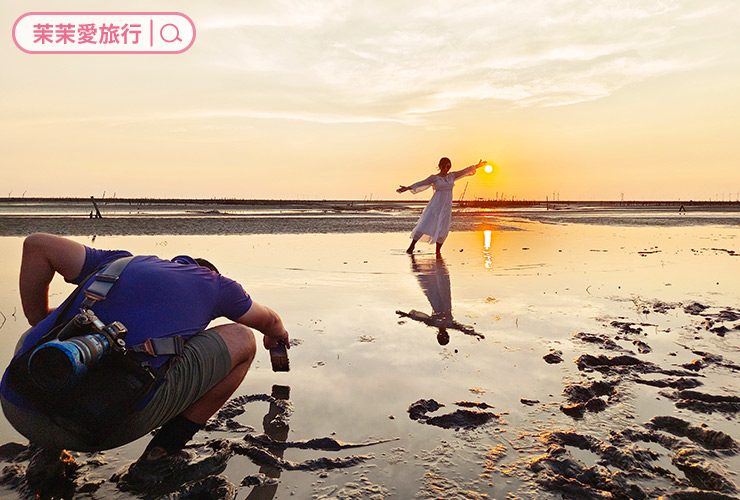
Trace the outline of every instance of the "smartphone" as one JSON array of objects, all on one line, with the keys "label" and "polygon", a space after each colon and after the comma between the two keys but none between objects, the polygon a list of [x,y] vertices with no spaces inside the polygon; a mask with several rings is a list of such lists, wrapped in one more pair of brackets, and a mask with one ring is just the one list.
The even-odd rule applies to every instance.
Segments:
[{"label": "smartphone", "polygon": [[275,372],[285,372],[289,371],[289,361],[287,353],[287,348],[283,342],[279,342],[277,346],[270,349],[270,355],[272,366],[272,370]]}]

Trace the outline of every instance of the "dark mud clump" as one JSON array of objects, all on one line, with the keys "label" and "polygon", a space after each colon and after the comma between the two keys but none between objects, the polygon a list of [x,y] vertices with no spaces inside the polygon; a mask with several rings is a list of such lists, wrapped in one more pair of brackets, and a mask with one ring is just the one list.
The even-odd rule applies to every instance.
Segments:
[{"label": "dark mud clump", "polygon": [[651,305],[653,311],[660,314],[664,314],[668,313],[668,311],[676,309],[680,305],[676,303],[667,303],[659,300],[655,300]]},{"label": "dark mud clump", "polygon": [[704,383],[696,378],[690,378],[682,377],[676,378],[654,379],[649,380],[636,377],[632,380],[636,383],[662,388],[671,388],[680,390],[691,389],[701,386]]},{"label": "dark mud clump", "polygon": [[562,351],[558,350],[553,350],[547,354],[542,357],[548,364],[555,364],[563,362]]},{"label": "dark mud clump", "polygon": [[725,322],[730,321],[736,321],[740,320],[740,313],[732,308],[728,308],[721,311],[717,316],[717,320]]},{"label": "dark mud clump", "polygon": [[708,461],[706,456],[698,450],[686,448],[677,452],[672,459],[673,464],[683,472],[692,484],[698,488],[703,489],[724,492],[733,492],[737,491],[732,481],[724,477],[720,471],[713,464]]},{"label": "dark mud clump", "polygon": [[638,327],[636,323],[629,322],[613,321],[609,324],[614,328],[618,329],[621,334],[629,336],[630,335],[642,335],[643,333],[642,326],[656,326],[651,324],[640,324]]},{"label": "dark mud clump", "polygon": [[[458,429],[462,428],[467,429],[478,427],[487,423],[492,420],[500,417],[499,414],[478,410],[473,410],[466,408],[458,409],[453,412],[442,415],[430,417],[427,413],[436,411],[445,406],[432,399],[426,400],[422,399],[410,405],[408,409],[409,417],[412,419],[426,424],[449,429],[451,428]],[[458,402],[458,406],[470,406],[468,402]]]},{"label": "dark mud clump", "polygon": [[642,341],[638,340],[634,340],[632,343],[637,347],[639,353],[642,354],[646,354],[652,352],[652,348],[646,343]]},{"label": "dark mud clump", "polygon": [[587,343],[596,344],[603,348],[609,350],[620,351],[624,350],[620,346],[606,335],[598,335],[581,332],[574,335],[574,337],[582,341]]},{"label": "dark mud clump", "polygon": [[[574,418],[582,418],[586,411],[596,412],[603,411],[607,406],[607,402],[612,402],[617,392],[615,388],[619,381],[615,379],[607,381],[584,382],[579,384],[573,384],[567,385],[563,391],[568,403],[560,406],[562,412]],[[608,400],[601,399],[601,396],[607,396]]]},{"label": "dark mud clump", "polygon": [[639,359],[630,355],[622,355],[611,357],[600,355],[596,356],[588,354],[582,354],[575,361],[580,371],[596,371],[606,374],[613,374],[620,375],[640,373],[660,373],[671,376],[684,377],[690,377],[697,375],[691,371],[687,370],[664,369],[653,363]]},{"label": "dark mud clump", "polygon": [[684,312],[691,315],[700,315],[710,306],[706,306],[697,302],[694,302],[684,307]]},{"label": "dark mud clump", "polygon": [[427,413],[436,411],[444,406],[444,404],[439,403],[432,399],[423,399],[417,401],[409,406],[408,411],[409,415],[412,420],[422,420],[426,418]]},{"label": "dark mud clump", "polygon": [[611,358],[604,355],[595,356],[588,354],[583,354],[575,361],[579,369],[583,370],[586,368],[590,368],[598,370],[608,370],[612,368],[617,368],[628,367],[646,364],[647,363],[632,356],[624,355],[616,356]]},{"label": "dark mud clump", "polygon": [[466,408],[475,408],[481,410],[492,409],[494,407],[485,402],[471,401],[459,401],[454,403],[455,405]]},{"label": "dark mud clump", "polygon": [[661,392],[661,394],[675,401],[676,408],[685,408],[703,413],[710,413],[717,412],[734,414],[740,412],[740,397],[736,396],[714,395],[691,390],[682,390],[671,392]]},{"label": "dark mud clump", "polygon": [[732,437],[725,433],[720,431],[708,429],[706,424],[698,425],[694,425],[684,420],[670,416],[655,416],[646,426],[651,429],[665,431],[676,436],[685,437],[707,449],[714,450],[728,450],[734,453],[738,451],[738,444]]},{"label": "dark mud clump", "polygon": [[426,424],[449,429],[450,428],[458,429],[461,428],[472,428],[480,426],[487,423],[492,419],[497,418],[495,414],[489,412],[464,409],[458,409],[451,413],[443,415],[431,417],[426,420]]}]

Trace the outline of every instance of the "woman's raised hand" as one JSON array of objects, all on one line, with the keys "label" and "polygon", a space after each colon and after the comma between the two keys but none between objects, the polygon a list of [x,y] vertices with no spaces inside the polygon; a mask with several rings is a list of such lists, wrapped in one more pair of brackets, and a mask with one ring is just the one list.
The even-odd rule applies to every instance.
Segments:
[{"label": "woman's raised hand", "polygon": [[404,192],[410,189],[408,186],[399,185],[401,186],[396,190],[399,194]]},{"label": "woman's raised hand", "polygon": [[481,159],[475,166],[476,169],[486,166],[489,163],[486,161]]}]

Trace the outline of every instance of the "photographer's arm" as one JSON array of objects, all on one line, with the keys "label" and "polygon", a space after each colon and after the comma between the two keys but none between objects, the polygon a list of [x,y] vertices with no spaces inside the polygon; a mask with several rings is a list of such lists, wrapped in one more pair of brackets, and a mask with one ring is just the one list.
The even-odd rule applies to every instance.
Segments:
[{"label": "photographer's arm", "polygon": [[260,331],[264,336],[263,343],[266,349],[276,346],[278,341],[282,340],[289,349],[289,336],[278,314],[269,308],[253,302],[249,310],[236,321],[236,322]]},{"label": "photographer's arm", "polygon": [[81,271],[85,260],[86,251],[83,245],[68,239],[48,234],[39,233],[28,236],[24,241],[19,282],[19,286],[23,310],[27,319],[32,326],[44,319],[49,314],[48,297],[49,286],[56,271],[68,280],[76,278]]}]

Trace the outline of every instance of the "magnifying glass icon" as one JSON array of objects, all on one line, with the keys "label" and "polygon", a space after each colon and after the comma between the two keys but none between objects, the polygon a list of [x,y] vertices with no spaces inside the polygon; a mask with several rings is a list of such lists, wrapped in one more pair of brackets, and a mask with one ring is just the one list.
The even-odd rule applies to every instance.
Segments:
[{"label": "magnifying glass icon", "polygon": [[[182,42],[182,39],[180,37],[179,28],[175,24],[169,23],[162,26],[160,30],[160,36],[163,41],[169,43],[176,41]],[[165,38],[164,31],[168,27],[172,27],[175,31],[175,36],[171,39]]]}]

